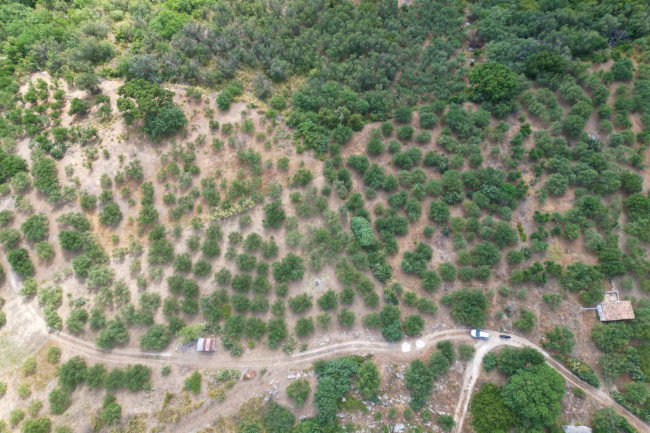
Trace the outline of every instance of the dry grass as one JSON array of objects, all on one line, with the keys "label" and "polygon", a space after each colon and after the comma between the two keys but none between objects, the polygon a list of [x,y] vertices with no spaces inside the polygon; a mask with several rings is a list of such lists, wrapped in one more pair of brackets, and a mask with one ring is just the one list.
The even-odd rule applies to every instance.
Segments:
[{"label": "dry grass", "polygon": [[164,425],[168,423],[178,423],[181,417],[197,410],[203,406],[204,401],[192,401],[192,400],[188,392],[184,391],[179,398],[171,393],[167,393],[163,401],[160,411],[155,412],[155,416],[158,422],[162,423]]},{"label": "dry grass", "polygon": [[557,240],[554,240],[550,245],[548,250],[547,253],[547,259],[550,260],[557,262],[561,262],[563,254],[561,245],[560,244]]}]

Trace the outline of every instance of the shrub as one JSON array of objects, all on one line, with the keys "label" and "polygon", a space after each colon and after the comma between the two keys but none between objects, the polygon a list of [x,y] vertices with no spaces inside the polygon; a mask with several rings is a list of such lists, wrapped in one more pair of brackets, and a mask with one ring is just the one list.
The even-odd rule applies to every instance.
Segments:
[{"label": "shrub", "polygon": [[87,368],[85,376],[85,382],[89,388],[93,389],[104,386],[107,374],[106,367],[102,364],[96,364],[91,367]]},{"label": "shrub", "polygon": [[293,382],[287,386],[286,391],[287,395],[293,402],[296,407],[302,407],[307,399],[310,389],[309,382],[305,379],[298,379]]},{"label": "shrub", "polygon": [[320,308],[324,310],[331,310],[336,308],[337,304],[337,300],[336,293],[332,290],[328,290],[322,295],[318,298],[317,302]]},{"label": "shrub", "polygon": [[64,390],[73,390],[84,381],[87,367],[84,359],[79,356],[75,356],[58,368],[57,375],[59,378],[59,385]]},{"label": "shrub", "polygon": [[292,431],[295,420],[294,415],[287,409],[274,402],[270,402],[267,406],[265,411],[262,416],[262,420],[265,427],[265,431],[269,433],[283,433]]},{"label": "shrub", "polygon": [[50,419],[43,417],[41,418],[28,419],[23,422],[21,429],[21,433],[50,433],[52,428]]},{"label": "shrub", "polygon": [[379,155],[383,153],[385,149],[385,145],[384,144],[380,139],[374,138],[367,142],[367,153],[370,155]]},{"label": "shrub", "polygon": [[7,258],[8,261],[14,270],[17,274],[23,277],[32,277],[35,273],[35,268],[30,258],[27,250],[23,248],[20,248],[9,251]]},{"label": "shrub", "polygon": [[434,377],[428,366],[419,360],[414,360],[409,365],[406,370],[404,375],[405,385],[409,391],[411,396],[410,405],[416,411],[422,408],[429,399],[432,391]]},{"label": "shrub", "polygon": [[522,331],[526,332],[531,330],[535,324],[535,315],[530,311],[522,308],[521,313],[521,317],[513,322],[514,326]]},{"label": "shrub", "polygon": [[513,411],[504,405],[501,395],[501,387],[491,383],[486,383],[473,395],[470,404],[470,412],[472,416],[470,425],[476,433],[492,433],[498,431],[506,432],[511,430],[516,424],[517,418]]},{"label": "shrub", "polygon": [[24,419],[25,415],[24,411],[21,409],[15,409],[10,412],[9,417],[10,424],[13,426],[17,425],[21,421]]},{"label": "shrub", "polygon": [[406,141],[411,139],[412,138],[414,133],[414,129],[409,125],[402,125],[404,126],[400,126],[397,130],[396,135],[398,139]]},{"label": "shrub", "polygon": [[410,107],[402,106],[397,108],[396,108],[394,112],[394,117],[397,122],[402,123],[407,123],[411,121],[412,115],[412,111]]},{"label": "shrub", "polygon": [[315,328],[313,321],[311,317],[307,318],[302,318],[302,317],[297,320],[295,329],[297,337],[305,337],[313,333]]},{"label": "shrub", "polygon": [[497,364],[497,358],[495,353],[491,352],[490,352],[483,357],[483,367],[486,372],[488,372],[496,368]]},{"label": "shrub", "polygon": [[66,325],[72,333],[78,333],[82,331],[84,326],[88,319],[88,312],[82,308],[78,308],[71,311],[66,321]]},{"label": "shrub", "polygon": [[450,431],[454,428],[456,424],[452,416],[450,415],[442,414],[444,415],[439,415],[437,419],[438,423],[444,431]]},{"label": "shrub", "polygon": [[47,361],[51,364],[58,364],[60,360],[61,356],[61,349],[55,346],[49,346],[46,353],[46,357]]},{"label": "shrub", "polygon": [[542,341],[542,345],[545,349],[562,354],[567,354],[571,353],[574,345],[575,345],[574,334],[565,326],[561,328],[556,326],[554,330],[546,333],[544,341]]},{"label": "shrub", "polygon": [[113,402],[105,406],[100,416],[101,420],[103,421],[105,425],[112,425],[116,423],[120,420],[121,416],[122,410],[121,406],[115,402]]},{"label": "shrub", "polygon": [[438,120],[437,116],[433,113],[427,112],[421,112],[419,118],[419,124],[421,128],[428,129],[433,129],[436,125],[438,121]]},{"label": "shrub", "polygon": [[375,239],[374,232],[367,219],[362,217],[353,217],[350,221],[350,226],[357,240],[362,247],[369,247],[375,244],[376,240]]},{"label": "shrub", "polygon": [[532,348],[528,348],[516,349],[518,348],[505,347],[498,353],[498,369],[503,373],[510,376],[522,369],[527,369],[532,366],[541,364],[545,362],[544,356],[539,352]]},{"label": "shrub", "polygon": [[[400,341],[402,338],[401,313],[398,307],[393,305],[384,305],[380,314],[380,319],[382,330],[382,334],[387,341],[392,342]],[[411,319],[415,321],[418,319]]]},{"label": "shrub", "polygon": [[97,346],[103,349],[109,349],[119,345],[123,345],[127,343],[129,339],[128,331],[126,327],[119,317],[117,317],[112,320],[108,321],[106,329],[102,329],[95,340]]},{"label": "shrub", "polygon": [[36,243],[34,247],[36,254],[39,259],[46,261],[51,259],[54,255],[54,248],[52,244],[48,242],[45,241]]},{"label": "shrub", "polygon": [[340,324],[345,327],[349,328],[353,326],[356,316],[354,312],[346,308],[342,308],[338,315],[337,314],[337,318]]},{"label": "shrub", "polygon": [[600,382],[593,369],[587,364],[575,358],[568,357],[570,358],[565,358],[564,362],[567,367],[582,380],[591,385],[597,388],[600,386]]},{"label": "shrub", "polygon": [[140,338],[140,347],[145,350],[150,350],[159,351],[165,348],[169,345],[171,338],[170,333],[166,326],[159,324],[155,324],[148,329]]},{"label": "shrub", "polygon": [[443,262],[440,266],[439,269],[440,275],[443,280],[448,281],[453,281],[455,280],[457,276],[457,272],[455,266],[451,263],[447,262]]},{"label": "shrub", "polygon": [[28,356],[24,361],[22,366],[22,370],[24,375],[27,376],[31,375],[35,373],[37,369],[36,359],[32,356]]},{"label": "shrub", "polygon": [[418,143],[423,144],[427,143],[431,141],[432,136],[431,132],[427,131],[420,131],[415,137],[415,141]]},{"label": "shrub", "polygon": [[263,208],[265,214],[265,218],[263,222],[265,228],[279,228],[286,219],[286,215],[281,203],[278,199],[273,202],[266,204]]},{"label": "shrub", "polygon": [[48,235],[48,220],[45,214],[40,213],[38,214],[32,215],[25,220],[21,225],[21,229],[25,236],[25,238],[33,242],[37,242],[46,239]]},{"label": "shrub", "polygon": [[70,393],[59,388],[55,388],[55,389],[51,391],[48,398],[50,405],[50,410],[53,414],[58,415],[63,414],[67,410],[71,403]]},{"label": "shrub", "polygon": [[149,386],[151,372],[150,368],[140,364],[137,364],[132,366],[127,366],[124,372],[124,382],[126,385],[126,387],[129,391],[134,392],[142,390]]},{"label": "shrub", "polygon": [[272,268],[275,281],[279,283],[288,283],[288,282],[302,279],[304,274],[304,262],[302,258],[290,253],[281,261],[273,263]]},{"label": "shrub", "polygon": [[277,348],[279,343],[286,339],[288,335],[286,324],[284,320],[280,318],[276,318],[270,320],[267,326],[268,334],[268,343],[271,348]]},{"label": "shrub", "polygon": [[122,213],[118,204],[114,202],[109,202],[103,208],[99,215],[99,221],[103,224],[109,226],[113,226],[117,224],[122,218]]},{"label": "shrub", "polygon": [[82,100],[78,98],[73,98],[71,101],[70,108],[68,112],[69,115],[72,116],[78,114],[84,114],[88,112],[89,107],[89,103],[86,101]]},{"label": "shrub", "polygon": [[440,223],[444,223],[448,221],[450,217],[450,211],[447,205],[443,202],[439,200],[434,200],[430,205],[428,214],[429,218],[436,222]]},{"label": "shrub", "polygon": [[569,264],[560,279],[560,283],[563,288],[573,292],[579,292],[582,300],[584,304],[591,304],[600,301],[604,296],[602,280],[603,276],[596,266],[589,266],[579,261]]},{"label": "shrub", "polygon": [[381,131],[383,135],[387,137],[391,136],[394,130],[394,125],[390,122],[383,122],[381,125]]},{"label": "shrub", "polygon": [[463,343],[461,343],[458,348],[459,355],[462,360],[464,361],[468,361],[472,359],[474,355],[475,351],[475,350],[474,346]]},{"label": "shrub", "polygon": [[404,333],[408,336],[414,336],[421,335],[422,331],[424,327],[424,321],[419,314],[416,314],[407,316],[404,320]]},{"label": "shrub", "polygon": [[563,195],[566,191],[568,186],[568,179],[564,176],[558,173],[554,173],[549,175],[546,182],[545,187],[551,195],[559,196]]},{"label": "shrub", "polygon": [[422,285],[424,289],[428,292],[432,292],[438,289],[441,282],[440,276],[433,270],[427,270],[422,273]]}]

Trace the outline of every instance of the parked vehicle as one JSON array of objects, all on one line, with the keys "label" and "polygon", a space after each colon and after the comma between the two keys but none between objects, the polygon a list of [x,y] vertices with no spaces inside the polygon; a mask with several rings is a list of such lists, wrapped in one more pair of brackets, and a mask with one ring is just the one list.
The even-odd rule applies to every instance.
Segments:
[{"label": "parked vehicle", "polygon": [[511,339],[511,336],[509,335],[504,334],[500,334],[499,337],[499,338],[506,339]]},{"label": "parked vehicle", "polygon": [[491,337],[490,336],[489,332],[480,330],[478,329],[472,329],[470,332],[470,336],[474,338],[487,340]]}]

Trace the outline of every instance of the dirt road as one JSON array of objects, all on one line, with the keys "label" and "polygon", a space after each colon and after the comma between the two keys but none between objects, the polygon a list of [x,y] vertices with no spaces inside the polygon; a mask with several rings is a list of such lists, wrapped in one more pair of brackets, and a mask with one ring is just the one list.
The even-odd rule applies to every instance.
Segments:
[{"label": "dirt road", "polygon": [[[408,361],[418,355],[430,352],[437,342],[445,340],[462,341],[471,340],[468,329],[450,329],[426,335],[411,343],[412,350],[404,352],[401,344],[378,341],[355,340],[332,344],[290,355],[286,355],[280,352],[274,355],[250,353],[240,358],[233,358],[228,352],[220,351],[209,354],[202,354],[194,351],[186,352],[147,353],[128,350],[116,349],[109,351],[100,350],[91,343],[61,332],[53,333],[50,336],[56,343],[91,360],[112,364],[127,364],[131,363],[184,365],[196,368],[242,368],[303,367],[320,359],[352,354],[363,355],[371,353],[389,353],[397,361]],[[612,406],[621,414],[640,432],[648,431],[648,426],[623,407],[617,403],[604,391],[589,385],[579,379],[565,367],[537,345],[523,337],[514,334],[510,340],[498,339],[496,331],[490,331],[493,337],[489,340],[479,342],[474,356],[467,366],[460,397],[453,417],[457,422],[456,432],[462,431],[474,387],[480,375],[483,357],[489,352],[500,346],[531,347],[539,351],[545,356],[547,363],[556,369],[572,387],[579,387],[589,396],[604,406]]]}]

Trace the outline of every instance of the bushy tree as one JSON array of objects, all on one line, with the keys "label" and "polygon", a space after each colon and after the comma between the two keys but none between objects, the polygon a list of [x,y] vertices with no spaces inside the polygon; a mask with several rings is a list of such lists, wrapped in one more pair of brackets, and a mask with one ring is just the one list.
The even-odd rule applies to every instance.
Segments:
[{"label": "bushy tree", "polygon": [[536,350],[532,348],[520,348],[504,347],[499,353],[497,357],[499,371],[507,375],[514,375],[517,371],[528,368],[531,366],[543,364],[545,361],[544,356]]},{"label": "bushy tree", "polygon": [[595,412],[592,419],[593,433],[636,433],[636,428],[635,430],[626,418],[618,414],[614,408],[608,407],[599,410]]},{"label": "bushy tree", "polygon": [[363,398],[367,400],[370,400],[375,398],[380,387],[381,381],[381,377],[378,369],[375,363],[369,360],[367,360],[360,365],[355,381],[356,387]]},{"label": "bushy tree", "polygon": [[491,383],[485,383],[481,387],[472,397],[470,404],[471,419],[470,424],[476,433],[484,433],[507,432],[511,430],[517,423],[517,417],[513,411],[505,405],[501,396],[502,392],[500,387]]},{"label": "bushy tree", "polygon": [[292,431],[295,423],[295,416],[287,409],[274,402],[270,402],[267,406],[265,411],[262,417],[265,429],[268,433],[280,433]]},{"label": "bushy tree", "polygon": [[380,316],[382,334],[387,341],[392,342],[400,341],[402,338],[402,334],[401,313],[398,307],[394,305],[385,305],[382,309]]},{"label": "bushy tree", "polygon": [[546,182],[545,187],[549,192],[551,194],[557,196],[562,196],[566,192],[568,185],[568,179],[560,173],[554,173],[549,175]]},{"label": "bushy tree", "polygon": [[583,304],[589,305],[601,301],[604,295],[603,282],[603,276],[596,266],[590,266],[578,261],[568,265],[566,269],[563,273],[560,279],[561,286],[568,291],[580,294]]},{"label": "bushy tree", "polygon": [[488,306],[487,299],[481,290],[473,290],[463,289],[445,295],[440,302],[451,307],[451,315],[458,323],[477,328],[482,327],[486,320],[486,316],[485,312]]},{"label": "bushy tree", "polygon": [[286,215],[281,203],[278,199],[265,205],[264,205],[263,209],[265,214],[265,218],[263,222],[265,228],[279,228],[286,219]]},{"label": "bushy tree", "polygon": [[304,274],[304,262],[302,258],[290,253],[286,257],[279,262],[274,262],[272,266],[274,279],[279,283],[288,283],[288,282],[302,279]]},{"label": "bushy tree", "polygon": [[85,375],[87,367],[85,360],[79,356],[75,356],[65,363],[60,366],[57,371],[57,375],[59,378],[59,385],[64,390],[73,390],[85,380]]},{"label": "bushy tree", "polygon": [[422,408],[430,398],[433,386],[434,376],[428,366],[419,360],[414,360],[409,365],[406,370],[404,375],[406,388],[409,390],[411,396],[410,405],[414,410],[418,410]]},{"label": "bushy tree", "polygon": [[7,258],[9,263],[17,274],[23,277],[32,277],[35,273],[35,268],[30,258],[27,250],[23,248],[20,248],[9,251]]},{"label": "bushy tree", "polygon": [[441,375],[448,371],[450,367],[450,361],[441,350],[435,350],[431,355],[429,361],[429,367],[432,375],[436,378]]},{"label": "bushy tree", "polygon": [[48,235],[49,230],[48,225],[48,220],[45,214],[40,213],[29,216],[22,224],[21,229],[25,237],[25,238],[33,242],[37,242],[46,239]]},{"label": "bushy tree", "polygon": [[503,388],[502,395],[504,405],[510,408],[519,418],[522,424],[530,428],[540,428],[551,425],[557,420],[561,413],[561,400],[565,393],[564,380],[560,374],[552,368],[545,364],[540,364],[529,368],[517,371]]},{"label": "bushy tree", "polygon": [[545,349],[565,355],[571,353],[575,344],[574,334],[569,329],[567,326],[562,327],[556,326],[554,330],[546,333],[545,339],[542,343],[542,345]]},{"label": "bushy tree", "polygon": [[472,85],[473,96],[479,101],[498,102],[511,100],[520,92],[520,83],[516,74],[507,66],[500,63],[493,62],[481,64],[475,67],[469,75],[469,80]]}]

